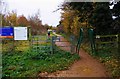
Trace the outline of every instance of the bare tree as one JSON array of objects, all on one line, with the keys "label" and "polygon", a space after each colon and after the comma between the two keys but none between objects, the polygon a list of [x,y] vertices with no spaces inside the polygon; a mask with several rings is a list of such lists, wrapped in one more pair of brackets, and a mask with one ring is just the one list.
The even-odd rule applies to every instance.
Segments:
[{"label": "bare tree", "polygon": [[6,13],[7,11],[7,3],[4,1],[6,0],[2,1],[4,0],[0,0],[0,26],[2,26],[2,15]]}]

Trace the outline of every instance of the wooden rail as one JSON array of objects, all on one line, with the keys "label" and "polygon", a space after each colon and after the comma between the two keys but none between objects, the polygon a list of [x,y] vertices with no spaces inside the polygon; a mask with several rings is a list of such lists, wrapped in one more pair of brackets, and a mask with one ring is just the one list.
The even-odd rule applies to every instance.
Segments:
[{"label": "wooden rail", "polygon": [[[116,47],[119,48],[119,35],[118,34],[116,35],[96,35],[96,39],[95,44],[96,42],[96,46],[98,49],[98,45],[105,44],[115,44]],[[106,42],[106,40],[102,41],[100,40],[103,38],[110,38],[108,39],[107,40]],[[113,38],[114,37],[116,38]],[[111,39],[112,38],[114,39]]]}]

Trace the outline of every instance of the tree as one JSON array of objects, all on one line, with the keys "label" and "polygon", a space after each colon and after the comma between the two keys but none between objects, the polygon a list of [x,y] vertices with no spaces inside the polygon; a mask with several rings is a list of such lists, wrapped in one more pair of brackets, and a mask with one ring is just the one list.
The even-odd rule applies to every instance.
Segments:
[{"label": "tree", "polygon": [[116,17],[112,23],[113,33],[116,33],[114,34],[119,33],[120,33],[120,1],[118,2],[116,3],[118,4],[113,4],[114,6],[112,10],[113,17],[114,15]]},{"label": "tree", "polygon": [[87,2],[72,2],[68,4],[72,7],[72,10],[77,10],[79,12],[75,13],[80,17],[79,20],[81,22],[88,22],[86,21],[90,18],[89,17],[93,11],[93,4],[95,3]]},{"label": "tree", "polygon": [[88,24],[89,15],[90,17],[93,7],[92,6],[93,4],[92,3],[78,2],[66,2],[68,3],[64,3],[62,7],[62,9],[64,12],[62,14],[62,18],[61,16],[62,22],[61,20],[62,23],[61,24],[63,25],[64,33],[65,31],[68,35],[72,35],[71,34],[76,36],[77,38],[79,35],[79,29],[82,27],[86,27],[84,26],[88,27],[87,23]]},{"label": "tree", "polygon": [[110,26],[112,22],[113,21],[111,12],[109,6],[110,5],[109,2],[103,3],[98,3],[94,2],[96,3],[91,2],[87,3],[89,2],[72,2],[68,4],[72,7],[72,10],[77,10],[78,12],[79,13],[75,13],[79,16],[79,22],[83,23],[81,24],[86,23],[86,27],[89,28],[95,28],[96,34],[109,34],[111,31],[112,27]]},{"label": "tree", "polygon": [[7,9],[7,5],[5,1],[4,0],[0,0],[0,26],[4,26],[2,25],[5,24],[5,18],[4,17]]},{"label": "tree", "polygon": [[[76,31],[74,29],[74,24],[75,20],[73,19],[77,19],[76,18],[77,17],[79,16],[75,14],[79,11],[75,10],[72,10],[72,7],[68,4],[70,3],[65,3],[62,5],[62,9],[64,12],[60,14],[62,14],[61,18],[61,22],[59,26],[59,28],[60,26],[59,31],[61,27],[63,27],[63,31],[67,34],[70,35],[74,32],[72,31]],[[75,22],[77,23],[79,22],[77,22]],[[76,20],[77,21],[79,20]],[[78,31],[78,30],[77,29],[77,31]]]},{"label": "tree", "polygon": [[6,20],[7,24],[13,26],[17,26],[18,25],[17,21],[18,17],[17,19],[17,13],[14,11],[11,12],[13,13],[8,13],[8,15],[6,15]]},{"label": "tree", "polygon": [[2,26],[6,26],[7,25],[6,18],[4,14],[1,14],[2,20],[1,18],[2,22],[1,20],[2,23]]},{"label": "tree", "polygon": [[95,29],[96,34],[103,34],[101,35],[106,34],[110,34],[111,32],[112,27],[111,26],[112,21],[113,21],[111,12],[109,7],[109,3],[96,3],[95,6],[94,10],[91,17],[90,18],[89,22]]},{"label": "tree", "polygon": [[50,29],[50,28],[48,24],[44,24],[44,26],[47,30]]},{"label": "tree", "polygon": [[29,23],[31,27],[32,31],[32,35],[36,35],[46,33],[46,30],[42,24],[42,20],[41,22],[38,11],[34,16],[29,16]]},{"label": "tree", "polygon": [[28,24],[29,26],[28,21],[24,15],[20,16],[19,15],[17,22],[18,20],[18,25],[21,26],[28,26]]},{"label": "tree", "polygon": [[62,20],[60,21],[59,22],[59,23],[56,28],[56,32],[59,33],[64,33],[64,28],[62,24]]},{"label": "tree", "polygon": [[120,1],[118,2],[116,3],[118,4],[114,4],[114,6],[112,10],[113,16],[117,16],[115,17],[120,18]]}]

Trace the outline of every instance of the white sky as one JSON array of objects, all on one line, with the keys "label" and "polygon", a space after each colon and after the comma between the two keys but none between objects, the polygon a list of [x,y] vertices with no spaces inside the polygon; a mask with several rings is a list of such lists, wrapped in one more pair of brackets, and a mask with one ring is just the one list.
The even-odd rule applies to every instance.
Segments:
[{"label": "white sky", "polygon": [[60,15],[61,17],[60,11],[54,12],[52,12],[56,10],[60,7],[57,7],[65,0],[6,0],[6,1],[8,5],[8,11],[12,12],[10,11],[15,10],[16,10],[18,15],[22,15],[22,14],[26,16],[27,18],[29,15],[33,15],[38,12],[38,8],[40,11],[40,13],[39,11],[41,19],[43,24],[48,24],[54,26],[58,25],[60,20]]}]

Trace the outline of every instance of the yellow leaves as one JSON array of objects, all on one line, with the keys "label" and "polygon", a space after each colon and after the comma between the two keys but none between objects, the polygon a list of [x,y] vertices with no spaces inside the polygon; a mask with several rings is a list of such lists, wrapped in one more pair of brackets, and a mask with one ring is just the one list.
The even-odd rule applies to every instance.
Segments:
[{"label": "yellow leaves", "polygon": [[87,73],[90,73],[91,71],[91,69],[87,68],[86,67],[83,71]]},{"label": "yellow leaves", "polygon": [[9,23],[10,25],[17,26],[17,13],[13,12],[11,13],[9,13],[6,18],[6,19]]},{"label": "yellow leaves", "polygon": [[[109,71],[110,69],[111,75],[116,76],[118,76],[120,71],[120,65],[118,60],[112,57],[106,57],[106,58],[104,63],[107,67]],[[100,60],[103,60],[101,57]]]},{"label": "yellow leaves", "polygon": [[62,25],[65,27],[63,28],[65,32],[69,34],[69,33],[73,33],[75,35],[80,34],[78,33],[79,31],[79,26],[80,28],[79,24],[80,24],[78,20],[79,20],[79,18],[76,14],[76,11],[71,11],[73,10],[69,11],[65,11],[63,14],[62,12]]}]

